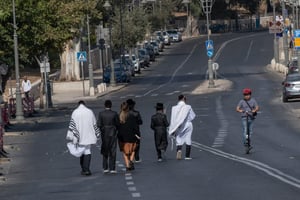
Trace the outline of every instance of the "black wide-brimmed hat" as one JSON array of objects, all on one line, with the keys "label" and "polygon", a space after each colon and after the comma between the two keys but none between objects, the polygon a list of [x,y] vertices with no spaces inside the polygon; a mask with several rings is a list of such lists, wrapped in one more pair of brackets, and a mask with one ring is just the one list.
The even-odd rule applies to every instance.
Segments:
[{"label": "black wide-brimmed hat", "polygon": [[163,103],[157,103],[155,107],[157,110],[163,110],[164,108],[164,107]]}]

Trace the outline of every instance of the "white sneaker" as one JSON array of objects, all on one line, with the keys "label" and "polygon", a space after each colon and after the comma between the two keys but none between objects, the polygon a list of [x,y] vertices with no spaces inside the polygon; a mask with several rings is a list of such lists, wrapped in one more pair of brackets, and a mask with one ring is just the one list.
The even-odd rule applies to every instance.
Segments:
[{"label": "white sneaker", "polygon": [[111,170],[110,173],[112,174],[116,174],[118,172],[115,170]]},{"label": "white sneaker", "polygon": [[162,159],[160,158],[159,157],[158,162],[162,162]]},{"label": "white sneaker", "polygon": [[109,173],[109,172],[108,168],[107,170],[103,170],[103,173]]},{"label": "white sneaker", "polygon": [[192,160],[192,158],[190,157],[185,157],[185,160]]}]

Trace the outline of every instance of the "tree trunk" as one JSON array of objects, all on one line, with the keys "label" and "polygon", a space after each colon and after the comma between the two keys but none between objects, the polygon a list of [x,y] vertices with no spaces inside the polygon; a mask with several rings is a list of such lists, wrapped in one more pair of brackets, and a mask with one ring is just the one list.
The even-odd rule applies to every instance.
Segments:
[{"label": "tree trunk", "polygon": [[80,49],[80,43],[78,40],[77,43],[74,39],[74,41],[70,41],[66,46],[65,51],[60,55],[61,67],[60,80],[63,81],[73,81],[80,80],[80,68],[78,60],[77,62],[76,54]]}]

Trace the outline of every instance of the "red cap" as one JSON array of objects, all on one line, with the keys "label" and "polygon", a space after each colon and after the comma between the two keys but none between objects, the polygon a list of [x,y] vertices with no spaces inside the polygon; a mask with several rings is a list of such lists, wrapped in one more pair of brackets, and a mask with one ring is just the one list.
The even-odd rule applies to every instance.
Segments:
[{"label": "red cap", "polygon": [[249,95],[250,93],[250,96],[252,92],[251,89],[247,88],[243,89],[243,94],[245,95]]}]

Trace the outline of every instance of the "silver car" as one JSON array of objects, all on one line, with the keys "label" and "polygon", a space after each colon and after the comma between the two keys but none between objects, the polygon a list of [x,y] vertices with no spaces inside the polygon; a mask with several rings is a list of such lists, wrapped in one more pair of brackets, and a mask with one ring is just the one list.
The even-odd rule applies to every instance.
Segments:
[{"label": "silver car", "polygon": [[284,102],[288,102],[289,99],[298,98],[300,98],[300,74],[298,73],[293,73],[295,74],[291,74],[287,75],[285,79],[282,83],[283,88],[282,93],[282,101]]},{"label": "silver car", "polygon": [[169,35],[171,41],[174,42],[181,42],[182,40],[182,38],[181,33],[176,30],[168,30],[167,32]]}]

